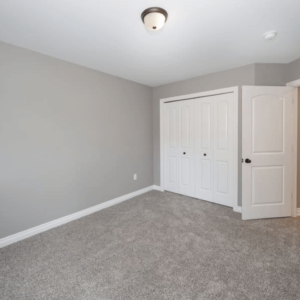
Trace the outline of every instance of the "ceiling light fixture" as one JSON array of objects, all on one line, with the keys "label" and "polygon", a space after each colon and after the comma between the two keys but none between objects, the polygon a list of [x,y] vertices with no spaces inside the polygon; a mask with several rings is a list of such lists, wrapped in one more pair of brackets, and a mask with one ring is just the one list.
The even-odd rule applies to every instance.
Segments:
[{"label": "ceiling light fixture", "polygon": [[275,31],[269,31],[271,32],[266,32],[264,35],[264,39],[267,41],[271,41],[275,39],[277,34],[277,32]]},{"label": "ceiling light fixture", "polygon": [[168,13],[164,9],[157,7],[153,7],[145,10],[141,15],[142,20],[145,25],[146,28],[151,31],[157,31],[161,29],[164,25],[167,20],[168,16]]}]

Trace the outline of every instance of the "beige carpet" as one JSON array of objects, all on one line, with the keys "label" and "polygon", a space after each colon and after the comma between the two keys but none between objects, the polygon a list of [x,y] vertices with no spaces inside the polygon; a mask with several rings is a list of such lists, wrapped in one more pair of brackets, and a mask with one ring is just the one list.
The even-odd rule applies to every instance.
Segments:
[{"label": "beige carpet", "polygon": [[174,194],[153,191],[81,219],[4,248],[0,250],[0,300],[37,299],[54,299],[65,300],[70,299],[103,300],[118,299],[157,300],[161,299],[244,300],[293,300],[300,299],[300,222],[295,218],[276,219],[253,221],[242,221],[240,214],[234,213],[232,209]]}]

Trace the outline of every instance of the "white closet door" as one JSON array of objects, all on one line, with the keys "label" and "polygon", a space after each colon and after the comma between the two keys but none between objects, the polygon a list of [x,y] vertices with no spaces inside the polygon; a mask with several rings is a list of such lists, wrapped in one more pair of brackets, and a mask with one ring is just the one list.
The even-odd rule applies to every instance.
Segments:
[{"label": "white closet door", "polygon": [[213,202],[213,97],[206,97],[204,98],[200,98],[195,100],[195,124],[196,126],[195,133],[195,197],[200,199],[209,201]]},{"label": "white closet door", "polygon": [[178,179],[179,177],[178,173],[179,167],[179,139],[178,135],[179,129],[179,106],[177,102],[170,103],[166,103],[164,106],[164,138],[165,146],[164,144],[165,152],[165,190],[177,193],[179,192],[179,183]]},{"label": "white closet door", "polygon": [[214,202],[220,204],[233,207],[233,93],[220,95],[213,96],[214,108],[214,170]]},{"label": "white closet door", "polygon": [[194,195],[194,168],[195,170],[194,154],[194,100],[187,100],[168,103],[165,104],[165,190],[193,197]]},{"label": "white closet door", "polygon": [[189,196],[194,197],[195,193],[194,188],[194,171],[195,167],[194,154],[194,110],[195,100],[186,100],[178,102],[179,108],[179,173],[179,193],[185,195]]}]

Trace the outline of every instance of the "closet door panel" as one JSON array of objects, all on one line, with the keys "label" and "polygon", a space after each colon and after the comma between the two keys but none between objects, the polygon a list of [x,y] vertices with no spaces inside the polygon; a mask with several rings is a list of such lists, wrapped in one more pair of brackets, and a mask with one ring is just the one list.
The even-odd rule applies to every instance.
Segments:
[{"label": "closet door panel", "polygon": [[213,201],[213,133],[213,97],[207,97],[201,98],[195,100],[195,142],[195,196],[200,199],[209,201]]},{"label": "closet door panel", "polygon": [[164,144],[165,153],[165,190],[177,193],[179,192],[178,169],[179,150],[178,129],[179,108],[178,104],[174,103],[168,103],[164,105],[164,139],[165,145]]},{"label": "closet door panel", "polygon": [[[212,174],[212,169],[211,167],[212,163],[210,159],[202,159],[201,164],[201,189],[205,191],[211,191],[212,184],[211,176],[208,175]],[[206,200],[205,198],[204,200]]]},{"label": "closet door panel", "polygon": [[179,172],[179,193],[182,194],[193,197],[195,193],[194,190],[194,170],[195,166],[194,157],[194,107],[195,100],[187,100],[178,102],[179,108]]},{"label": "closet door panel", "polygon": [[231,207],[233,206],[233,94],[226,94],[214,96],[214,146],[214,202]]}]

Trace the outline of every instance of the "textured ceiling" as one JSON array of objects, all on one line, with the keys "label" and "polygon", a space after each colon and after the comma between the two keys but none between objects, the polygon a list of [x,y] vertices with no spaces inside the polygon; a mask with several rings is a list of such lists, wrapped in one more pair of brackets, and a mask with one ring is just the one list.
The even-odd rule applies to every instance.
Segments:
[{"label": "textured ceiling", "polygon": [[[151,86],[155,86],[253,63],[286,63],[300,57],[300,15],[300,0],[166,0],[162,1],[116,0],[0,0],[0,40],[84,66]],[[143,10],[152,6],[161,6],[169,12],[169,19],[161,32],[148,32],[143,25],[140,15]],[[265,31],[275,30],[279,32],[275,41],[266,43],[262,37]]]}]

